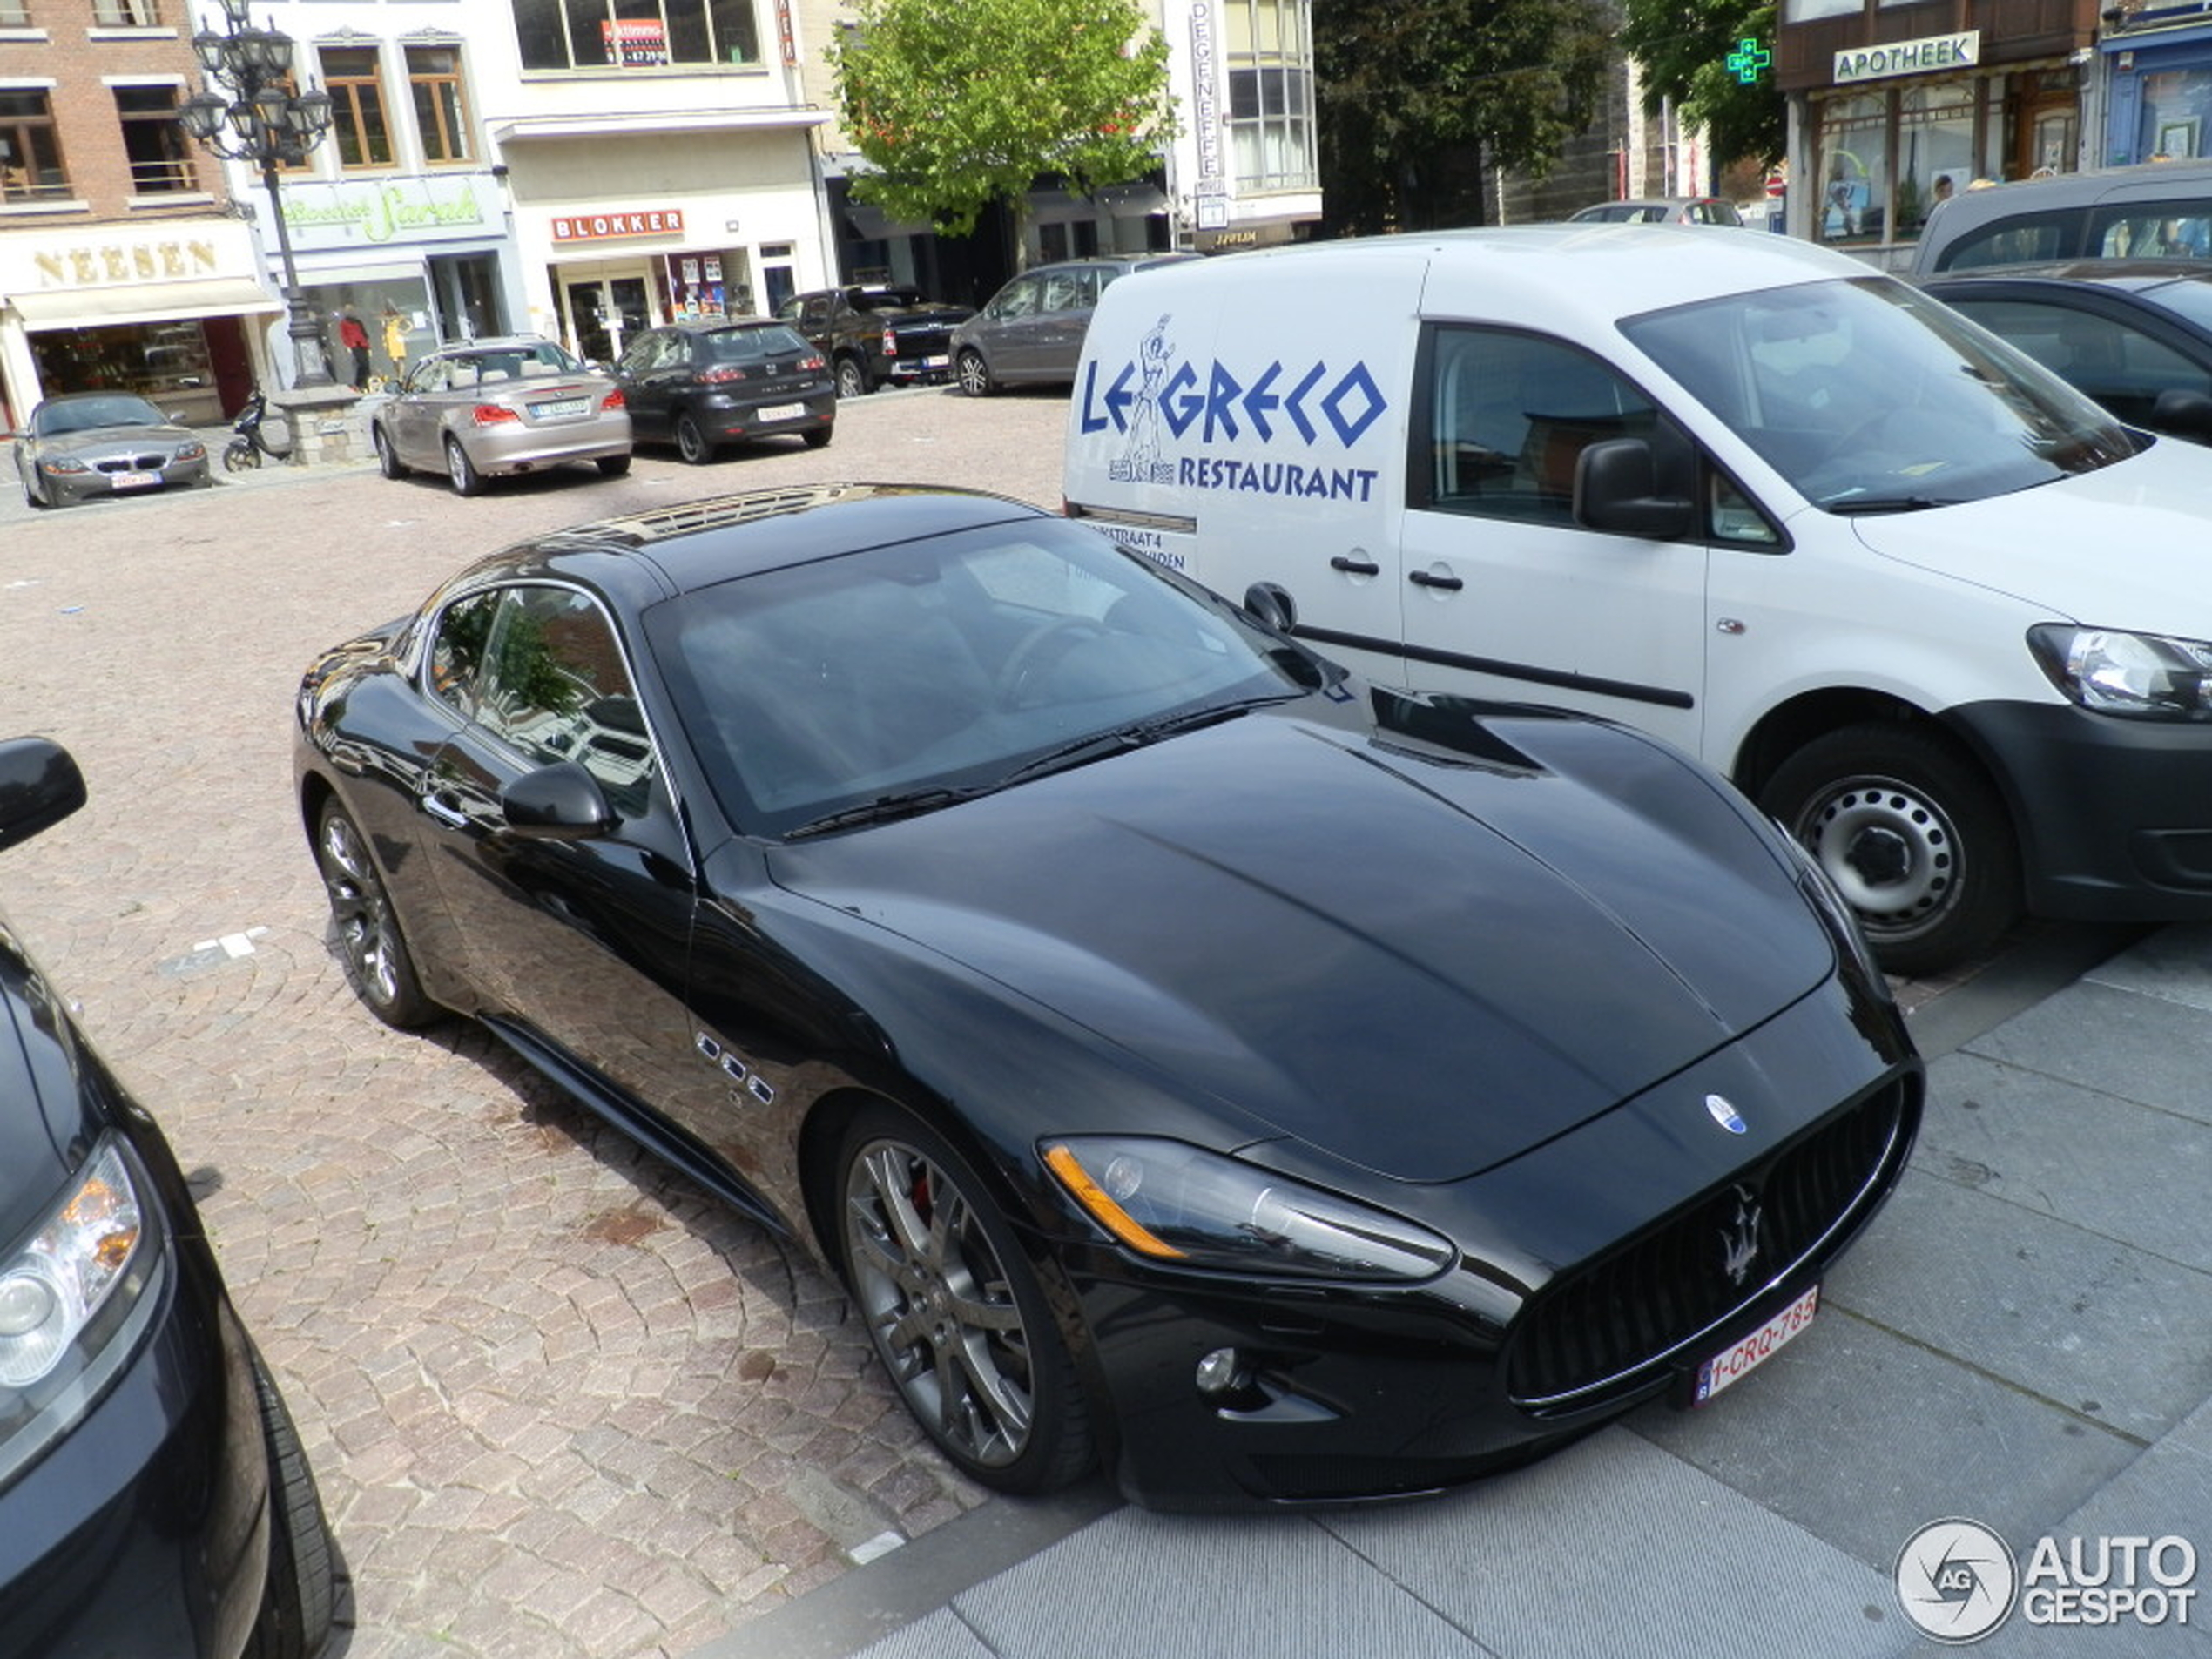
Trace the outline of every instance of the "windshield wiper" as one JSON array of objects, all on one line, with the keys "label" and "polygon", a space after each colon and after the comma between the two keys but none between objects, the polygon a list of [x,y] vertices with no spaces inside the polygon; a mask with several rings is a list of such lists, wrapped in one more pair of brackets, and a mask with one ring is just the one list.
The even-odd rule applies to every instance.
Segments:
[{"label": "windshield wiper", "polygon": [[810,820],[784,833],[784,840],[794,840],[850,826],[887,822],[922,814],[990,792],[999,786],[934,786],[891,793]]},{"label": "windshield wiper", "polygon": [[1920,495],[1898,495],[1884,496],[1861,496],[1824,502],[1825,510],[1840,515],[1869,515],[1923,510],[1962,503],[1963,498],[1939,497]]},{"label": "windshield wiper", "polygon": [[1001,778],[996,786],[1002,787],[1140,747],[1243,715],[1252,708],[1301,698],[1305,691],[1259,696],[1135,722],[1082,737],[1031,759]]}]

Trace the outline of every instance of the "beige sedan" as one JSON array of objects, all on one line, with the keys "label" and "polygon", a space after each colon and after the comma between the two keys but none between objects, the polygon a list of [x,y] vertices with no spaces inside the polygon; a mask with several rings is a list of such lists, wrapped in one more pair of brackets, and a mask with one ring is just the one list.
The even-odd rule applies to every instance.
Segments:
[{"label": "beige sedan", "polygon": [[534,336],[477,340],[442,348],[413,365],[396,394],[371,415],[371,439],[384,476],[398,480],[412,469],[444,472],[459,495],[475,496],[490,476],[527,472],[564,462],[591,461],[606,475],[620,475],[631,466],[631,426],[624,393],[608,375],[584,366],[555,341]]}]

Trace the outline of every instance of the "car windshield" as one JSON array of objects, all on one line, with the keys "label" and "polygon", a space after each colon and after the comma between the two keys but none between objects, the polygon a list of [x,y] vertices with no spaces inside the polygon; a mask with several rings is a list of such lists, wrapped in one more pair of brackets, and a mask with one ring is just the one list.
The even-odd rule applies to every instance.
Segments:
[{"label": "car windshield", "polygon": [[2134,442],[2111,415],[2031,361],[1904,284],[1879,276],[1754,291],[1626,320],[1622,331],[1815,504],[1837,514],[1905,510],[1989,498],[2109,465],[2135,452]]},{"label": "car windshield", "polygon": [[454,354],[455,385],[514,380],[556,378],[585,372],[581,363],[555,341],[541,341]]},{"label": "car windshield", "polygon": [[711,361],[727,363],[757,362],[785,353],[804,353],[812,349],[805,340],[787,325],[745,328],[723,328],[708,331],[701,336],[705,355]]},{"label": "car windshield", "polygon": [[2212,279],[2195,277],[2146,286],[2135,291],[2139,298],[2175,314],[2201,331],[2212,334]]},{"label": "car windshield", "polygon": [[128,426],[159,426],[168,424],[167,417],[142,398],[124,394],[47,406],[37,413],[34,423],[37,435],[43,437],[59,436],[102,428]]},{"label": "car windshield", "polygon": [[921,290],[912,288],[853,290],[851,298],[854,308],[860,311],[907,308],[927,303]]},{"label": "car windshield", "polygon": [[847,554],[720,583],[658,608],[647,621],[655,651],[712,787],[732,821],[760,834],[819,830],[837,815],[915,800],[927,806],[1098,759],[1164,733],[1164,723],[1229,717],[1257,702],[1304,695],[1329,677],[1317,659],[1252,624],[1228,604],[1084,528],[1051,518],[1025,521]]}]

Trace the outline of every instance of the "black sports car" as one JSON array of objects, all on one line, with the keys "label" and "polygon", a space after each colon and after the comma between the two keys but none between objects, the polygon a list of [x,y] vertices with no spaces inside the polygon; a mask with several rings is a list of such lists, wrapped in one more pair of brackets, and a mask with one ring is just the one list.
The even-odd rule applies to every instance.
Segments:
[{"label": "black sports car", "polygon": [[401,1028],[457,1010],[766,1226],[809,1239],[843,1275],[905,1401],[954,1464],[1002,1490],[1049,1490],[1103,1458],[1132,1498],[1184,1508],[1420,1492],[1527,1454],[1665,1391],[1711,1395],[1804,1327],[1822,1273],[1877,1210],[1902,1169],[1921,1112],[1922,1067],[1839,902],[1791,842],[1710,772],[1631,731],[1541,710],[1411,697],[1366,685],[1234,606],[1076,523],[990,496],[858,485],[709,500],[548,536],[474,565],[409,615],[336,648],[309,668],[299,696],[299,801],[329,890],[339,953],[371,1009]]}]

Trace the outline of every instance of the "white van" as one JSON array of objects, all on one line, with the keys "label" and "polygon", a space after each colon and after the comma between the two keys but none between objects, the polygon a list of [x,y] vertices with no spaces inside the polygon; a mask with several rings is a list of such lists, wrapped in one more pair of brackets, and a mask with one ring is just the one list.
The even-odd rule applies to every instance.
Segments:
[{"label": "white van", "polygon": [[1791,239],[1648,226],[1540,226],[1318,245],[1160,268],[1109,289],[1090,329],[1069,409],[1065,484],[1069,512],[1267,615],[1372,678],[1396,685],[1572,706],[1642,727],[1705,758],[1803,838],[1848,897],[1885,967],[1925,973],[1983,948],[2019,915],[2153,921],[2212,916],[2212,454],[2128,430],[2046,372],[1926,297],[1846,256]]}]

